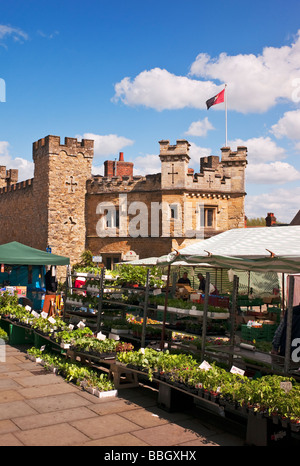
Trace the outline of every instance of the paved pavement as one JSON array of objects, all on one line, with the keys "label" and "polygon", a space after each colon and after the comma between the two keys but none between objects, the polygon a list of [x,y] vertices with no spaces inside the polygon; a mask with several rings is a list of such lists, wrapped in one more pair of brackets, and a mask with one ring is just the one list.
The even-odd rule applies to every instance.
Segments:
[{"label": "paved pavement", "polygon": [[72,383],[67,383],[62,377],[47,372],[39,365],[27,359],[23,350],[6,344],[6,355],[5,362],[0,362],[0,446],[146,446],[174,446],[178,447],[215,446],[244,446],[243,434],[229,432],[228,428],[220,423],[212,423],[210,418],[194,411],[169,413],[157,407],[157,392],[152,388],[141,386],[137,388],[119,390],[118,397],[101,400],[83,391]]}]

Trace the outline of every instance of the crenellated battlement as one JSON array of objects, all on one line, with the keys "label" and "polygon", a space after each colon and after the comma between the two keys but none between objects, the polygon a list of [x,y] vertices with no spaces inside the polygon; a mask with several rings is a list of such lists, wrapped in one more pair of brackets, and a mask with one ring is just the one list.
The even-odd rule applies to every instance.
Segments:
[{"label": "crenellated battlement", "polygon": [[8,187],[13,184],[17,183],[18,179],[18,170],[16,169],[11,169],[7,170],[6,167],[7,166],[0,166],[0,188],[3,188]]},{"label": "crenellated battlement", "polygon": [[87,194],[99,194],[105,192],[116,192],[145,191],[149,190],[160,189],[161,185],[161,175],[159,172],[158,174],[154,174],[143,176],[136,175],[132,177],[128,176],[121,176],[108,177],[102,176],[95,176],[91,179],[87,181]]},{"label": "crenellated battlement", "polygon": [[48,135],[44,138],[39,139],[33,143],[33,160],[35,161],[38,157],[42,156],[57,155],[62,151],[66,152],[69,156],[76,156],[80,153],[84,155],[84,157],[89,158],[93,158],[94,152],[94,140],[84,139],[80,141],[76,138],[66,137],[64,139],[64,144],[61,144],[59,136]]},{"label": "crenellated battlement", "polygon": [[221,148],[222,158],[222,160],[221,160],[223,164],[247,164],[247,147],[243,146],[238,146],[236,151],[231,151],[231,147],[225,147]]},{"label": "crenellated battlement", "polygon": [[34,181],[32,177],[32,179],[25,180],[5,187],[0,188],[0,194],[2,194],[14,192],[22,190],[31,189]]},{"label": "crenellated battlement", "polygon": [[169,140],[159,140],[160,149],[160,153],[159,155],[162,162],[171,161],[175,161],[180,159],[186,162],[190,161],[189,151],[190,145],[187,140],[177,140],[175,145],[171,145]]}]

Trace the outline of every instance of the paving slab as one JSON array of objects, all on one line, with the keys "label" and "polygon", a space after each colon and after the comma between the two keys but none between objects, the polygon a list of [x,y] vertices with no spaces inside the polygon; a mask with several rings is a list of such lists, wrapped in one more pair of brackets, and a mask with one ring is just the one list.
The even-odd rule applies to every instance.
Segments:
[{"label": "paving slab", "polygon": [[21,400],[23,400],[23,398],[17,390],[10,389],[12,390],[2,390],[0,393],[0,410],[1,412],[2,408],[3,403],[4,405],[10,402]]},{"label": "paving slab", "polygon": [[22,415],[26,416],[27,415],[37,414],[37,412],[25,402],[23,401],[12,401],[14,402],[10,402],[2,403],[0,406],[0,420],[9,419],[13,419]]},{"label": "paving slab", "polygon": [[14,434],[10,433],[3,435],[0,436],[0,446],[22,446],[24,445]]},{"label": "paving slab", "polygon": [[26,377],[18,377],[18,383],[24,387],[28,387],[46,385],[52,384],[65,383],[65,382],[61,377],[57,377],[55,374],[46,373],[46,372],[42,374],[35,374],[35,377],[30,376]]},{"label": "paving slab", "polygon": [[[47,397],[53,395],[57,395],[67,393],[71,393],[73,392],[78,393],[78,388],[74,384],[66,383],[60,383],[40,386],[42,385],[36,386],[38,387],[33,386],[25,388],[21,387],[18,391],[25,399],[36,398]],[[89,399],[91,397],[89,394]]]},{"label": "paving slab", "polygon": [[140,439],[146,442],[153,446],[174,446],[180,443],[187,442],[192,440],[194,441],[199,439],[199,434],[189,429],[187,429],[177,424],[172,423],[169,423],[158,426],[136,430],[133,434]]},{"label": "paving slab", "polygon": [[8,419],[6,419],[0,421],[0,436],[3,436],[1,435],[6,434],[18,430],[18,428],[15,423]]},{"label": "paving slab", "polygon": [[[80,407],[78,408],[68,409],[52,412],[19,417],[20,418],[14,418],[13,422],[16,427],[22,430],[33,429],[64,423],[73,421],[77,421],[85,419],[89,419],[98,415],[86,407]],[[1,431],[1,423],[0,425],[0,433]]]},{"label": "paving slab", "polygon": [[125,419],[117,414],[109,414],[102,416],[97,416],[96,418],[88,419],[80,421],[71,422],[71,425],[75,427],[87,436],[92,439],[96,439],[132,432],[137,430],[141,428],[132,422]]},{"label": "paving slab", "polygon": [[126,446],[126,447],[130,446],[145,447],[149,446],[149,444],[138,438],[130,433],[124,433],[126,434],[121,434],[94,440],[86,443],[85,442],[84,446],[116,446],[114,447],[121,446]]},{"label": "paving slab", "polygon": [[31,429],[23,431],[19,431],[14,433],[16,437],[23,445],[28,446],[65,446],[80,445],[90,440],[90,439],[81,432],[67,423],[61,423],[63,424],[58,424],[35,429]]},{"label": "paving slab", "polygon": [[71,409],[90,404],[90,402],[81,396],[77,393],[68,393],[56,395],[52,395],[45,397],[30,399],[27,400],[27,404],[36,410],[37,412],[42,413],[57,411],[64,409]]}]

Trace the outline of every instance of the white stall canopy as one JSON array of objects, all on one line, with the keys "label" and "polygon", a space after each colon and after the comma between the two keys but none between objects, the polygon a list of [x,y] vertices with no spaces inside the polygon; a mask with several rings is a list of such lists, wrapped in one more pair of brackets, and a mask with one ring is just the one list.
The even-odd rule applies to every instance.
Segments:
[{"label": "white stall canopy", "polygon": [[163,264],[167,265],[176,261],[185,261],[191,264],[197,264],[201,262],[207,263],[216,267],[254,271],[261,272],[271,271],[285,273],[300,273],[300,226],[275,226],[271,227],[245,228],[229,230],[205,240],[200,241],[178,251],[162,257],[157,261],[157,265]]}]

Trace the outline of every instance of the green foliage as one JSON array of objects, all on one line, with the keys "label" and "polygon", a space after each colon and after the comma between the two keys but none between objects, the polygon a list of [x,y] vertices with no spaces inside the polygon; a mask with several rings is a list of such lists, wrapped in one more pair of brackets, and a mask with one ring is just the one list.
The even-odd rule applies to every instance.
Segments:
[{"label": "green foliage", "polygon": [[71,362],[64,357],[51,352],[43,351],[34,347],[27,351],[28,354],[35,357],[43,360],[45,369],[52,369],[53,367],[57,369],[57,373],[61,375],[69,382],[73,382],[79,385],[83,384],[87,386],[95,388],[102,392],[105,391],[113,390],[114,388],[113,382],[109,380],[107,374],[101,373],[77,362]]},{"label": "green foliage", "polygon": [[[189,301],[185,301],[180,299],[168,297],[168,307],[178,308],[183,309],[191,309],[195,307],[197,311],[198,310],[203,311],[204,307],[204,303],[198,303]],[[149,299],[149,303],[156,305],[164,306],[165,304],[165,298],[164,294],[159,296],[150,296]],[[228,312],[228,310],[220,307],[217,307],[210,305],[208,307],[208,312],[222,313],[227,312]]]},{"label": "green foliage", "polygon": [[93,256],[92,252],[89,250],[85,250],[81,255],[81,261],[75,264],[74,263],[73,269],[76,270],[79,268],[88,267],[94,267]]},{"label": "green foliage", "polygon": [[3,314],[8,314],[12,312],[16,311],[18,304],[18,298],[16,293],[13,297],[6,291],[0,296],[0,312],[3,316]]},{"label": "green foliage", "polygon": [[1,328],[0,329],[0,339],[6,342],[7,342],[9,338],[8,339],[8,335],[6,331]]},{"label": "green foliage", "polygon": [[[118,285],[134,285],[136,284],[140,286],[145,286],[147,278],[147,268],[143,266],[135,266],[128,264],[120,264],[117,268],[118,275],[115,284]],[[161,273],[160,269],[156,267],[151,268],[150,282],[150,286],[162,286],[163,282],[161,279]]]},{"label": "green foliage", "polygon": [[266,221],[264,217],[258,217],[256,218],[248,218],[247,221],[247,225],[248,227],[253,226],[266,226]]},{"label": "green foliage", "polygon": [[[150,381],[154,374],[162,374],[169,379],[170,383],[179,383],[183,384],[187,387],[200,387],[218,395],[222,398],[232,403],[236,403],[240,406],[244,406],[257,412],[272,413],[277,413],[282,416],[287,417],[296,422],[300,422],[300,384],[296,383],[294,378],[277,375],[269,375],[253,380],[243,376],[229,372],[213,363],[208,371],[199,368],[199,361],[190,355],[184,354],[172,354],[168,352],[159,352],[149,348],[144,349],[146,350],[135,352],[133,351],[128,353],[122,352],[117,354],[117,360],[122,363],[127,365],[134,366],[138,369],[148,373]],[[292,386],[291,390],[287,394],[281,386],[281,382],[291,382]]]}]

